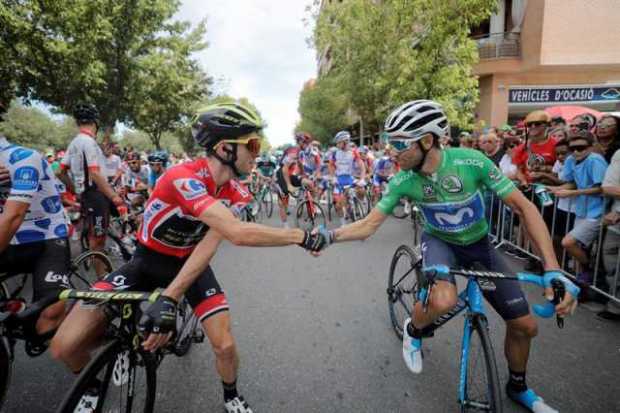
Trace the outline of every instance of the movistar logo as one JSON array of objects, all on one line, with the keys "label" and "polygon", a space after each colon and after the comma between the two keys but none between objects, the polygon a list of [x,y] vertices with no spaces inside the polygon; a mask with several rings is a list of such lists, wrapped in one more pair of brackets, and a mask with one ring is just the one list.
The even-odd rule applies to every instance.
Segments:
[{"label": "movistar logo", "polygon": [[443,212],[435,212],[435,219],[442,225],[450,224],[451,225],[456,225],[461,223],[465,217],[470,219],[474,217],[474,210],[469,207],[458,210],[460,211],[453,215]]}]

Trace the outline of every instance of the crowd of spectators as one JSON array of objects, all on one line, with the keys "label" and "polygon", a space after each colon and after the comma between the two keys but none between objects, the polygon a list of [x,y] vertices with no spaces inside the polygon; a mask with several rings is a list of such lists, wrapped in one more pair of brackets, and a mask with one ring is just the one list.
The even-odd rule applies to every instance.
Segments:
[{"label": "crowd of spectators", "polygon": [[[618,268],[620,240],[620,118],[607,114],[597,117],[587,113],[568,119],[557,117],[553,118],[544,111],[536,111],[528,114],[525,119],[512,126],[492,127],[476,133],[462,132],[450,145],[477,149],[483,152],[538,205],[554,239],[559,257],[566,270],[574,274],[581,286],[594,286],[620,299],[620,285]],[[607,319],[620,320],[620,306],[610,299],[605,310],[598,315]],[[509,244],[517,245],[527,249],[527,236],[524,226],[517,231],[510,231],[513,236]],[[490,219],[496,222],[500,209],[498,200],[493,200],[494,204],[489,204],[489,211],[497,211]],[[508,252],[522,258],[528,257],[517,249],[509,248]],[[599,296],[586,293],[581,299],[586,300]],[[518,226],[518,217],[512,219],[513,225]],[[502,229],[504,237],[507,230],[505,222]],[[605,274],[594,280],[593,274]]]}]

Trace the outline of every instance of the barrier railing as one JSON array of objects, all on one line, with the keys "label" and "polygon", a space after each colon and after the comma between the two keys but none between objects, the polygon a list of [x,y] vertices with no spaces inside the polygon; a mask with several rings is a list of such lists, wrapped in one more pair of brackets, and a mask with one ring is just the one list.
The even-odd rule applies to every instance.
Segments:
[{"label": "barrier railing", "polygon": [[[540,261],[540,259],[533,250],[529,238],[525,232],[524,225],[519,221],[516,213],[493,194],[487,197],[487,218],[490,228],[490,237],[496,244],[496,248],[508,246]],[[593,266],[593,278],[588,288],[620,305],[620,254],[616,253],[614,270],[601,268],[601,260],[604,253],[605,239],[607,228],[601,224],[595,243],[590,248],[589,258]],[[574,227],[571,218],[572,213],[567,213],[562,234],[560,231],[560,212],[571,211],[573,200],[569,197],[567,211],[558,208],[559,198],[555,198],[552,205],[542,207],[541,213],[544,217],[547,212],[546,208],[552,208],[551,223],[550,231],[552,239],[567,234]],[[576,280],[577,261],[569,255],[565,248],[561,248],[561,255],[559,259],[563,272],[572,279]],[[531,191],[531,201],[537,205],[535,191]],[[618,234],[618,243],[620,243],[620,234]],[[557,246],[557,239],[553,242]],[[615,249],[611,248],[611,255]],[[586,197],[586,210],[588,210]]]}]

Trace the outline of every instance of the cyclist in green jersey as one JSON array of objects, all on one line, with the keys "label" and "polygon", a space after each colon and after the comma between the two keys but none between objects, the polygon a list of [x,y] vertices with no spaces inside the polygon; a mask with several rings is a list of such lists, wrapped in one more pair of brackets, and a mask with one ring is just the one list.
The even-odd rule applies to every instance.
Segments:
[{"label": "cyclist in green jersey", "polygon": [[[419,207],[424,221],[421,249],[424,269],[466,266],[470,262],[481,262],[489,271],[512,272],[488,240],[488,224],[485,217],[484,191],[493,191],[507,205],[522,217],[535,245],[542,254],[546,276],[555,278],[561,275],[548,230],[536,207],[511,183],[491,161],[478,151],[464,148],[441,148],[440,139],[449,133],[448,121],[440,105],[427,99],[407,103],[394,110],[386,120],[385,127],[390,145],[397,151],[396,158],[402,169],[389,183],[387,193],[365,219],[332,231],[322,230],[331,242],[337,242],[366,239],[375,232],[391,213],[402,197],[407,197]],[[525,375],[531,340],[537,333],[537,325],[529,310],[526,299],[516,280],[501,280],[496,282],[495,291],[485,291],[485,297],[506,322],[505,352],[509,369],[508,396],[535,413],[556,412],[526,385]],[[413,320],[407,318],[403,330],[403,355],[408,368],[416,374],[422,371],[421,339],[432,322],[455,307],[457,300],[457,290],[454,278],[443,270],[436,278],[427,311],[422,311],[421,302],[416,303],[413,313]],[[560,316],[566,315],[576,307],[575,297],[567,293],[565,299],[555,307]],[[547,289],[545,293],[548,298],[553,297],[552,289]]]}]

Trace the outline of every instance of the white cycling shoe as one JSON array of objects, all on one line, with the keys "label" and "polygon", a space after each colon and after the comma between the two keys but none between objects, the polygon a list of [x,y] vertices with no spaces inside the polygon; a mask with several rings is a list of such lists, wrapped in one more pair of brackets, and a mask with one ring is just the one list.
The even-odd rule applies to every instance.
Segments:
[{"label": "white cycling shoe", "polygon": [[224,406],[227,413],[253,413],[252,409],[249,406],[242,396],[239,396],[226,402]]},{"label": "white cycling shoe", "polygon": [[411,319],[407,318],[404,323],[403,330],[403,357],[407,367],[413,374],[420,374],[423,369],[423,358],[421,348],[421,339],[412,337],[409,334],[407,330],[408,325],[411,323]]}]

